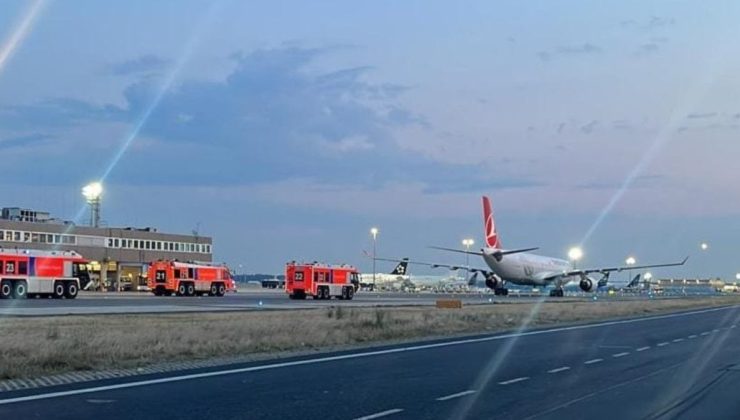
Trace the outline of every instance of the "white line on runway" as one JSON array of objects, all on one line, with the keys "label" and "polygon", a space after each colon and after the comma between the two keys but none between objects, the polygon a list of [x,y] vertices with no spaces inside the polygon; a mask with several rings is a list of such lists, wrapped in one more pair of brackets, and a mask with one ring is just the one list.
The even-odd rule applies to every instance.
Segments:
[{"label": "white line on runway", "polygon": [[673,340],[671,340],[675,343],[676,343],[684,341],[684,339],[682,338],[678,338]]},{"label": "white line on runway", "polygon": [[584,364],[588,365],[601,362],[604,360],[600,358],[596,358],[598,359],[594,359],[584,362]]},{"label": "white line on runway", "polygon": [[658,343],[657,346],[660,347],[666,346],[670,344],[667,342],[660,342],[662,343]]},{"label": "white line on runway", "polygon": [[714,333],[716,333],[720,331],[719,329],[715,329],[711,331]]},{"label": "white line on runway", "polygon": [[556,373],[569,370],[571,368],[568,366],[564,366],[559,368],[553,369],[548,371],[548,373]]},{"label": "white line on runway", "polygon": [[641,347],[637,349],[636,348],[636,352],[641,352],[647,350],[651,348],[650,346],[643,346],[645,347]]},{"label": "white line on runway", "polygon": [[485,337],[426,344],[388,349],[323,357],[240,368],[229,369],[146,380],[122,383],[111,385],[44,393],[0,400],[0,405],[4,405],[16,403],[107,391],[176,382],[275,369],[281,368],[330,362],[422,350],[502,340],[513,338],[532,336],[588,329],[665,319],[675,318],[714,312],[731,309],[737,309],[740,305],[731,306],[679,313],[622,320],[608,321],[591,324],[562,327],[549,329],[497,335]]},{"label": "white line on runway", "polygon": [[711,333],[708,331],[704,332],[703,332],[699,335],[704,336],[708,335]]},{"label": "white line on runway", "polygon": [[392,410],[388,410],[365,416],[356,418],[353,420],[370,420],[398,413],[399,413],[405,410],[402,409],[390,409]]},{"label": "white line on runway", "polygon": [[499,382],[499,385],[507,385],[516,383],[528,380],[530,378],[528,377],[521,377],[517,378],[505,381]]},{"label": "white line on runway", "polygon": [[622,353],[613,354],[612,357],[617,358],[623,357],[628,355],[631,353],[627,352],[620,352]]},{"label": "white line on runway", "polygon": [[689,339],[693,339],[697,338],[697,335],[693,334],[688,336]]},{"label": "white line on runway", "polygon": [[469,390],[465,391],[449,395],[437,398],[435,399],[438,401],[446,401],[452,399],[457,398],[475,393],[477,391],[473,390]]}]

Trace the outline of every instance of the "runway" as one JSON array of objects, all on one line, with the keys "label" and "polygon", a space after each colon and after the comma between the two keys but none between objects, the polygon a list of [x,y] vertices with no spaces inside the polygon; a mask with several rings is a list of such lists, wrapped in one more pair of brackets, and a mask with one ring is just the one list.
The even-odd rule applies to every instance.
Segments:
[{"label": "runway", "polygon": [[334,299],[326,301],[309,299],[301,301],[292,300],[281,290],[252,288],[222,297],[179,297],[175,296],[165,297],[156,297],[149,293],[82,293],[74,300],[61,299],[57,300],[45,298],[20,300],[10,299],[0,301],[0,316],[27,316],[147,313],[196,312],[215,312],[249,310],[288,309],[314,308],[341,304],[347,306],[387,306],[434,305],[437,299],[452,298],[461,299],[464,304],[485,303],[492,296],[471,294],[415,294],[384,292],[359,292],[352,301],[343,301]]},{"label": "runway", "polygon": [[735,389],[740,385],[740,362],[736,359],[740,343],[740,305],[650,317],[424,343],[251,364],[165,375],[155,375],[0,394],[0,415],[4,418],[153,418],[210,419],[235,418],[328,419],[419,418],[427,419],[530,418],[667,418],[690,419],[732,418],[740,407]]},{"label": "runway", "polygon": [[[563,303],[593,299],[593,295],[556,298],[512,295],[504,297],[495,296],[491,293],[422,293],[376,292],[360,291],[351,302],[333,299],[328,301],[308,299],[301,301],[290,300],[282,290],[250,288],[222,297],[176,297],[156,297],[149,293],[139,292],[106,293],[92,292],[82,292],[75,300],[42,298],[21,300],[11,299],[0,300],[0,316],[94,315],[99,314],[164,313],[210,312],[288,309],[306,309],[336,305],[355,307],[394,306],[433,306],[438,299],[460,299],[464,305],[483,304],[494,302],[505,303],[531,303],[545,299],[549,302],[559,302]],[[633,300],[648,299],[647,295],[597,297],[598,299],[621,300]],[[707,297],[701,295],[694,297]]]}]

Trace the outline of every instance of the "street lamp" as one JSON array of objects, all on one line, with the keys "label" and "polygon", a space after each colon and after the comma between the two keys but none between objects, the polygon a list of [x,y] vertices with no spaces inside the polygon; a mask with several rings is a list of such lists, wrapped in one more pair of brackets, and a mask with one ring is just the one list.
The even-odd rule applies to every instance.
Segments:
[{"label": "street lamp", "polygon": [[372,227],[370,231],[371,234],[373,239],[373,290],[377,289],[376,288],[376,248],[377,236],[380,230],[376,227]]},{"label": "street lamp", "polygon": [[650,281],[652,280],[653,276],[651,272],[646,272],[644,276],[644,278],[648,288],[650,287]]},{"label": "street lamp", "polygon": [[91,211],[90,216],[90,225],[94,227],[99,227],[100,217],[100,204],[103,191],[103,185],[99,182],[92,182],[82,188],[82,195],[85,197],[86,201],[90,206]]},{"label": "street lamp", "polygon": [[737,275],[735,276],[736,280],[740,281],[740,272],[735,274]]},{"label": "street lamp", "polygon": [[705,251],[708,250],[709,245],[705,242],[702,242],[700,245],[701,250]]},{"label": "street lamp", "polygon": [[[628,256],[625,261],[626,265],[631,266],[635,265],[637,261],[636,262],[636,258],[632,256]],[[628,277],[627,282],[631,281],[632,277],[631,276],[631,269],[629,269],[628,272]]]},{"label": "street lamp", "polygon": [[573,247],[569,250],[568,255],[569,258],[572,262],[574,270],[575,269],[577,265],[577,261],[581,259],[583,256],[583,252],[581,248],[579,247]]},{"label": "street lamp", "polygon": [[462,240],[462,245],[466,247],[466,269],[468,273],[470,268],[469,261],[469,255],[470,247],[475,243],[473,239],[467,238]]}]

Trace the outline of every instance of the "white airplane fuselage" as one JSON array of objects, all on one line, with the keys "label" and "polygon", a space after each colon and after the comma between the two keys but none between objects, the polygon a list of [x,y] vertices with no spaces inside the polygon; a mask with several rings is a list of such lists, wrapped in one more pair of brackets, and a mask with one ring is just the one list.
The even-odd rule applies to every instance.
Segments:
[{"label": "white airplane fuselage", "polygon": [[[483,257],[486,263],[493,273],[505,282],[509,282],[520,285],[543,286],[550,284],[552,281],[552,275],[557,273],[570,271],[572,267],[570,261],[527,253],[514,254],[501,256],[500,259],[495,256],[496,249],[490,248],[486,248]],[[562,285],[576,278],[562,277],[556,281]]]}]

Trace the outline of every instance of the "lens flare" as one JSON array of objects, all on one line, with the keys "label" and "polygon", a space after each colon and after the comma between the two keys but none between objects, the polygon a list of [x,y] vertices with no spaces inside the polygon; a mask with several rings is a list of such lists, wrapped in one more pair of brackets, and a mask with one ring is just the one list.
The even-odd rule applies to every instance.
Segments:
[{"label": "lens flare", "polygon": [[43,0],[37,0],[31,4],[13,32],[8,40],[0,48],[0,73],[2,71],[9,60],[31,30],[35,21],[41,10],[44,2]]}]

